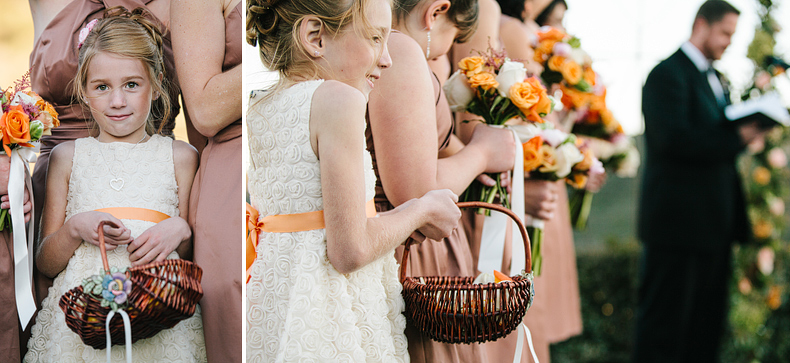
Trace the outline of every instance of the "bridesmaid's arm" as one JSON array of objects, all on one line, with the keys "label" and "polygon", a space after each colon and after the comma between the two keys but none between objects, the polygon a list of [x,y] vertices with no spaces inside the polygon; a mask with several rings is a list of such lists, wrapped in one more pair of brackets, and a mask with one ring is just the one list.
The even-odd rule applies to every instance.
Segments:
[{"label": "bridesmaid's arm", "polygon": [[182,92],[185,100],[185,106],[197,131],[210,138],[233,122],[241,118],[241,80],[241,64],[225,72],[221,72],[225,53],[225,0],[172,0],[171,5],[171,20],[173,49]]}]

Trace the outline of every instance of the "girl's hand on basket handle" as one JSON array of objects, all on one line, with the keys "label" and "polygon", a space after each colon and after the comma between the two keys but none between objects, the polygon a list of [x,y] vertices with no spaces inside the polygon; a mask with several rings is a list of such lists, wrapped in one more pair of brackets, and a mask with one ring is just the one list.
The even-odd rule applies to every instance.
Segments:
[{"label": "girl's hand on basket handle", "polygon": [[414,202],[420,203],[425,212],[426,219],[423,225],[418,230],[422,235],[430,239],[439,240],[448,236],[458,227],[458,222],[461,216],[461,211],[457,206],[458,196],[448,189],[430,191]]},{"label": "girl's hand on basket handle", "polygon": [[103,226],[106,247],[107,251],[115,249],[119,245],[129,244],[134,240],[131,235],[131,231],[118,219],[108,213],[92,211],[75,214],[70,220],[73,230],[82,240],[99,247],[98,225],[103,221],[108,222]]},{"label": "girl's hand on basket handle", "polygon": [[[179,217],[172,217],[157,224],[148,229],[141,234],[129,245],[127,249],[130,253],[129,258],[133,266],[138,266],[150,263],[155,261],[159,262],[163,261],[185,241],[189,241],[192,235],[191,230],[185,220]],[[183,258],[186,256],[179,256]]]}]

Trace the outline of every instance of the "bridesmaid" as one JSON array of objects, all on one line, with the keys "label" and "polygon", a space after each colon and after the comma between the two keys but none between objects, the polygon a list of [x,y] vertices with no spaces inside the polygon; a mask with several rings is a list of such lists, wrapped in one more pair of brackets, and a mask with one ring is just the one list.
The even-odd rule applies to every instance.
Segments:
[{"label": "bridesmaid", "polygon": [[202,151],[200,165],[190,195],[189,224],[193,229],[195,262],[204,269],[202,284],[204,296],[201,301],[208,362],[241,362],[242,310],[241,293],[243,269],[242,264],[242,229],[241,206],[238,201],[242,196],[241,139],[241,67],[242,5],[240,0],[172,0],[173,47],[187,113],[197,131],[209,139]]},{"label": "bridesmaid", "polygon": [[[482,126],[475,129],[472,139],[466,147],[454,136],[452,115],[437,78],[429,69],[427,61],[445,55],[454,40],[464,41],[470,37],[476,27],[478,11],[476,0],[458,1],[436,0],[396,0],[394,5],[393,28],[388,44],[393,66],[382,74],[370,96],[369,107],[368,148],[373,158],[378,179],[375,198],[379,212],[389,210],[432,189],[447,188],[459,194],[482,172],[501,172],[512,168],[514,156],[514,142],[509,132]],[[475,271],[464,231],[456,230],[448,239],[431,243],[427,242],[413,247],[408,266],[410,276],[475,276]],[[437,343],[421,333],[412,324],[407,324],[406,333],[409,344],[409,354],[412,362],[486,362],[485,352],[479,344],[466,345]],[[402,247],[396,251],[396,259],[400,261]],[[502,144],[511,152],[498,152]],[[440,153],[447,158],[436,159]]]},{"label": "bridesmaid", "polygon": [[[87,23],[102,16],[105,9],[115,6],[123,6],[129,9],[145,7],[153,14],[155,23],[165,29],[169,22],[169,0],[29,0],[34,28],[34,47],[30,57],[32,90],[51,103],[59,115],[60,126],[52,129],[52,134],[41,137],[41,151],[36,162],[32,177],[35,206],[34,221],[37,225],[45,202],[46,178],[50,151],[57,145],[63,142],[89,136],[91,131],[87,122],[90,118],[90,114],[83,111],[75,97],[71,82],[76,76],[79,35]],[[163,124],[154,126],[161,129],[163,135],[171,135],[175,124],[175,117],[178,113],[178,81],[176,77],[169,32],[165,32],[164,40],[165,76],[173,86],[169,87],[172,106],[172,117]],[[34,282],[36,299],[38,306],[47,295],[48,289],[52,284],[52,279],[40,274],[34,265]]]}]

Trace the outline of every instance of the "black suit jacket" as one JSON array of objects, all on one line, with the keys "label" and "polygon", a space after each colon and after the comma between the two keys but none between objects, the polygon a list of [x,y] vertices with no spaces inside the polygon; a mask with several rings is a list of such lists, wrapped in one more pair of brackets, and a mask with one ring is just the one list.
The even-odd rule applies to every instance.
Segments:
[{"label": "black suit jacket", "polygon": [[643,88],[642,106],[645,122],[646,156],[640,202],[639,238],[647,244],[677,248],[704,249],[727,246],[734,241],[746,241],[751,233],[746,213],[741,181],[736,168],[736,157],[744,148],[736,128],[726,120],[723,110],[718,104],[706,77],[682,51],[678,51],[657,65],[650,73]]}]

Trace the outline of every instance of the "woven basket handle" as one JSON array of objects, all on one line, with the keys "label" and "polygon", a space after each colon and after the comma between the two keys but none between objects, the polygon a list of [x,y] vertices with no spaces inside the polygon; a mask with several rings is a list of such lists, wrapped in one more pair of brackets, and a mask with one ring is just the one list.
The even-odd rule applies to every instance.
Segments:
[{"label": "woven basket handle", "polygon": [[[460,202],[456,204],[460,208],[483,208],[501,212],[509,216],[517,225],[521,234],[525,249],[525,269],[527,273],[532,272],[531,267],[532,263],[531,248],[531,244],[525,227],[518,216],[513,212],[511,210],[499,205],[483,202]],[[402,258],[400,276],[400,281],[403,282],[406,277],[406,273],[410,248],[411,243],[406,242]]]},{"label": "woven basket handle", "polygon": [[102,221],[99,223],[98,230],[99,244],[102,260],[103,266],[106,274],[110,276],[110,268],[108,262],[107,252],[106,247],[104,235],[103,228],[105,224],[114,224],[107,221]]}]

